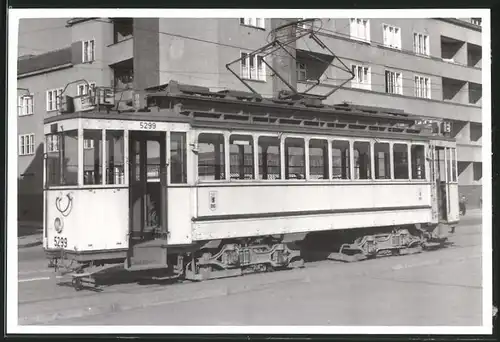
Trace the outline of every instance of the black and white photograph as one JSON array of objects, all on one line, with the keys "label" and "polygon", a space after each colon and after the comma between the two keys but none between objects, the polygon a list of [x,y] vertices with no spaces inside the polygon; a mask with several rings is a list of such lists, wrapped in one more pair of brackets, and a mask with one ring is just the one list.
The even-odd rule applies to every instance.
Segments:
[{"label": "black and white photograph", "polygon": [[173,9],[9,9],[8,26],[8,138],[7,331],[12,333],[97,334],[167,333],[394,334],[491,334],[496,309],[492,303],[491,93],[490,12],[486,9],[379,10]]}]

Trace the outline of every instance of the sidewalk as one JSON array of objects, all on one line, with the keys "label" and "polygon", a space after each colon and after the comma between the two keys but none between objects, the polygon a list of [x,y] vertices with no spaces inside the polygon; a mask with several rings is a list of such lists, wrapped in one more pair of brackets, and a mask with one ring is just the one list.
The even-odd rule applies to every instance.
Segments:
[{"label": "sidewalk", "polygon": [[43,228],[42,223],[38,222],[18,222],[18,248],[26,248],[41,245],[43,241],[42,235],[43,233]]}]

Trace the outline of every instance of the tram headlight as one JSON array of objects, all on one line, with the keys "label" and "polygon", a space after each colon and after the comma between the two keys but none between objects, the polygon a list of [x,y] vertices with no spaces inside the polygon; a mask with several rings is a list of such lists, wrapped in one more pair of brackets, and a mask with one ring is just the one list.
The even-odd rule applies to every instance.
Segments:
[{"label": "tram headlight", "polygon": [[54,227],[57,233],[61,233],[63,229],[63,224],[62,220],[58,217],[56,219],[55,217],[54,223]]}]

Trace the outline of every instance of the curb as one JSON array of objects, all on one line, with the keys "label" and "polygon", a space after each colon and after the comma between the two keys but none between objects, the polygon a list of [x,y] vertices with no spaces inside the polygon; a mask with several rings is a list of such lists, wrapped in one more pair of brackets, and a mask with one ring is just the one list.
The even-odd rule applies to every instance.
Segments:
[{"label": "curb", "polygon": [[18,246],[18,248],[23,249],[23,248],[27,248],[41,245],[43,244],[42,240],[38,240],[36,241],[35,241],[23,244],[24,243],[19,243]]}]

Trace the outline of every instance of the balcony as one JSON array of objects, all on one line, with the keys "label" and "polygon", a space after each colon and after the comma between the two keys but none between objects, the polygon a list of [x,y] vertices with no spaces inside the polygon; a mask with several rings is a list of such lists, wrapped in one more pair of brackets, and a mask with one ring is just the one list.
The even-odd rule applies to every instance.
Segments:
[{"label": "balcony", "polygon": [[108,46],[105,53],[106,57],[106,61],[110,64],[114,64],[133,57],[133,19],[129,18],[113,18],[113,44]]}]

